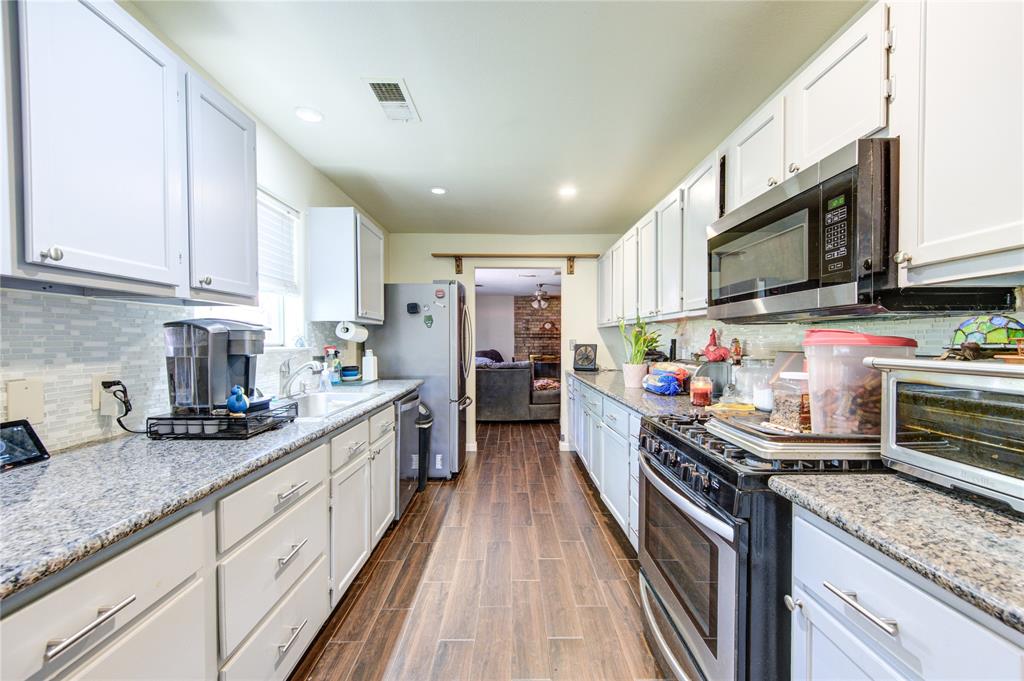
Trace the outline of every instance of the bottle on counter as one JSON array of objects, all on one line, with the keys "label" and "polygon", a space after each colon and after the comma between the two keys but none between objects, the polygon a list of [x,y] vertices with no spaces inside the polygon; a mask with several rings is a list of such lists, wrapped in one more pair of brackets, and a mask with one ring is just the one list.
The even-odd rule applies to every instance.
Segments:
[{"label": "bottle on counter", "polygon": [[378,358],[373,353],[373,349],[366,349],[362,362],[362,380],[365,382],[377,380],[378,376]]}]

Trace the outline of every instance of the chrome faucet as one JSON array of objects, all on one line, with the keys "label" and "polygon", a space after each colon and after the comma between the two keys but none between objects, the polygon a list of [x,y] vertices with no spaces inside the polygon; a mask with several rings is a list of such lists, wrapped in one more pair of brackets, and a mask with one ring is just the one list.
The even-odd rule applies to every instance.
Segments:
[{"label": "chrome faucet", "polygon": [[280,389],[281,397],[288,398],[292,397],[291,391],[292,385],[299,376],[307,369],[313,374],[320,374],[324,369],[324,363],[315,360],[305,362],[292,372],[290,359],[286,359],[280,366],[279,371],[279,377],[281,382]]}]

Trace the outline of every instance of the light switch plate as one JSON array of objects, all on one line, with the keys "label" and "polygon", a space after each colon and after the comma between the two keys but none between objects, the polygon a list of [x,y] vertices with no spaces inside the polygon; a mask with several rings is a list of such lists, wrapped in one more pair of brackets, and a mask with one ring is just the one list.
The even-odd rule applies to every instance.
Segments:
[{"label": "light switch plate", "polygon": [[7,411],[6,420],[11,421],[23,419],[27,420],[34,425],[41,425],[44,418],[44,404],[43,383],[41,379],[20,379],[6,382],[7,398]]}]

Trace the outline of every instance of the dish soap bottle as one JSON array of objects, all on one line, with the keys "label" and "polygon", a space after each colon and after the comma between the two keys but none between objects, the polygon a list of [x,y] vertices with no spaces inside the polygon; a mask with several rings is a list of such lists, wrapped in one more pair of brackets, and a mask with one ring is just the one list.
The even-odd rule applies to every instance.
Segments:
[{"label": "dish soap bottle", "polygon": [[365,382],[375,381],[378,377],[378,358],[373,353],[373,349],[366,349],[362,362],[362,380]]}]

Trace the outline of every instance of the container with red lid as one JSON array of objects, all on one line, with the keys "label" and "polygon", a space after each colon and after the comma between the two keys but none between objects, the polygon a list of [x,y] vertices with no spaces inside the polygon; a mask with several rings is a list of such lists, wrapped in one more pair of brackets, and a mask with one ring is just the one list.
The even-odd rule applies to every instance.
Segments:
[{"label": "container with red lid", "polygon": [[876,435],[881,433],[881,374],[878,370],[864,366],[862,360],[869,356],[901,358],[914,358],[917,343],[914,339],[891,336],[879,336],[838,329],[812,329],[805,332],[803,344],[808,366],[811,419],[811,429],[813,433]]}]

